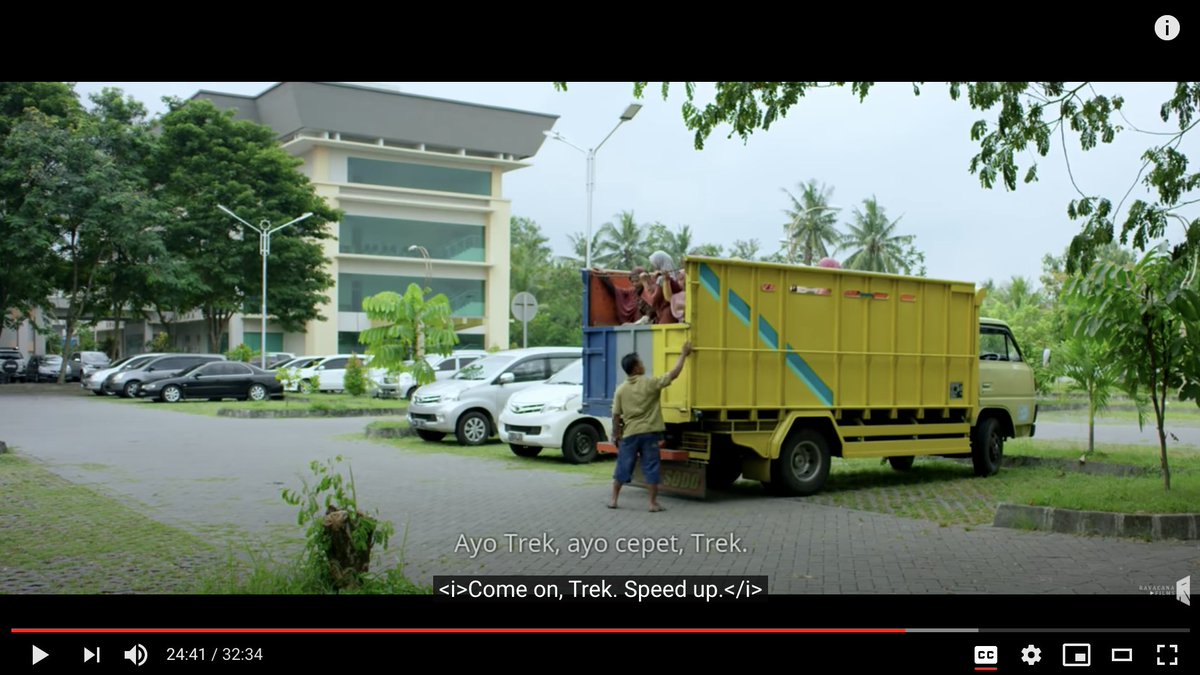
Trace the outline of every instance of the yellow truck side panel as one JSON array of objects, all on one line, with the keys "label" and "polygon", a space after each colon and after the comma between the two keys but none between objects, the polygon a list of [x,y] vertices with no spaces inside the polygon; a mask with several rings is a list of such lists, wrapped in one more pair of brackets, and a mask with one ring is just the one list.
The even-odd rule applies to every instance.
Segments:
[{"label": "yellow truck side panel", "polygon": [[978,301],[972,284],[842,270],[702,258],[687,259],[687,302],[683,324],[654,327],[655,373],[672,368],[684,341],[691,340],[695,352],[682,378],[663,394],[664,418],[669,422],[692,422],[694,411],[777,409],[870,410],[886,416],[897,409],[972,409],[978,401]]}]

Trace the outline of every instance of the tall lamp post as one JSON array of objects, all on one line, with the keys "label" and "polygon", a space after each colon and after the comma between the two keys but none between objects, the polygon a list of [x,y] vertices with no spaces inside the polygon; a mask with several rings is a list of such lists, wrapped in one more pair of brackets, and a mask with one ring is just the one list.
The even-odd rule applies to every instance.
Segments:
[{"label": "tall lamp post", "polygon": [[[793,231],[787,239],[781,239],[779,243],[788,245],[788,264],[795,264],[795,247],[796,239]],[[839,211],[842,207],[829,205],[817,205],[806,209],[798,214],[798,218],[791,223],[794,225],[799,218],[806,216],[813,211],[830,210]]]},{"label": "tall lamp post", "polygon": [[587,195],[586,248],[586,256],[585,267],[590,269],[592,265],[592,230],[593,198],[595,179],[595,156],[600,148],[624,122],[631,120],[641,108],[640,104],[633,103],[629,105],[621,115],[618,123],[603,140],[592,149],[586,150],[570,142],[558,132],[548,130],[543,132],[546,136],[562,142],[586,155],[587,161],[586,189]]},{"label": "tall lamp post", "polygon": [[272,228],[269,221],[264,218],[260,223],[261,227],[256,227],[240,217],[222,205],[218,204],[218,208],[250,228],[258,232],[260,236],[260,253],[262,257],[262,287],[260,343],[261,367],[266,370],[267,337],[267,262],[270,250],[270,239],[273,234],[285,228],[311,217],[314,213],[308,212],[295,219],[277,227]]}]

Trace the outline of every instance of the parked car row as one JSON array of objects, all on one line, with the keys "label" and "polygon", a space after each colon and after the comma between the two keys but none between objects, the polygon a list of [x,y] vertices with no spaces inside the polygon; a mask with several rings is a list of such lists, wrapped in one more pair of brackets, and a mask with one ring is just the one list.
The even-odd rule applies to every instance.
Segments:
[{"label": "parked car row", "polygon": [[544,347],[499,352],[478,358],[445,379],[420,387],[412,394],[407,419],[422,440],[439,442],[452,432],[461,445],[478,446],[498,435],[518,456],[533,457],[546,448],[560,448],[568,463],[586,463],[595,459],[597,443],[611,438],[611,418],[598,418],[581,414],[583,372],[582,349]]},{"label": "parked car row", "polygon": [[228,398],[262,400],[282,395],[283,385],[276,380],[274,372],[248,364],[227,360],[224,355],[215,354],[149,353],[125,358],[106,369],[96,371],[84,379],[81,386],[97,395],[117,395],[128,398],[141,397],[167,402],[176,402],[191,398],[213,400]]},{"label": "parked car row", "polygon": [[[0,349],[0,375],[6,381],[31,382],[56,382],[65,365],[62,355],[34,355],[26,359],[19,350],[10,348]],[[108,365],[109,359],[105,353],[94,351],[75,352],[65,363],[67,370],[66,381],[78,381],[95,371]]]}]

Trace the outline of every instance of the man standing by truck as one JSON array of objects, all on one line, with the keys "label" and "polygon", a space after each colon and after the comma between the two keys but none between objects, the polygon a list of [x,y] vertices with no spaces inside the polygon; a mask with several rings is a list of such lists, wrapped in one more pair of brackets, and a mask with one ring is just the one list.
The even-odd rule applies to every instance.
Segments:
[{"label": "man standing by truck", "polygon": [[678,378],[692,345],[688,342],[683,345],[676,366],[666,375],[656,378],[646,378],[644,366],[636,353],[627,354],[622,359],[622,367],[628,379],[616,388],[613,399],[613,441],[618,447],[618,456],[609,508],[617,509],[619,493],[623,484],[631,482],[635,460],[640,456],[642,460],[642,470],[649,489],[649,511],[656,512],[665,510],[657,501],[660,458],[659,442],[665,429],[660,403],[660,392]]}]

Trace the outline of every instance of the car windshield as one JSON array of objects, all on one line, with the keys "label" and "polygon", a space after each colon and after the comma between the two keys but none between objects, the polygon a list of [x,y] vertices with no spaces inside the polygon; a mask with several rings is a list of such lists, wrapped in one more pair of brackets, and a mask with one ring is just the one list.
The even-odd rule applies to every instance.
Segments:
[{"label": "car windshield", "polygon": [[476,361],[462,368],[453,375],[451,379],[464,380],[486,380],[494,377],[501,372],[513,361],[513,357],[494,355]]},{"label": "car windshield", "polygon": [[62,361],[62,357],[57,355],[46,355],[43,360],[46,363],[58,363]]},{"label": "car windshield", "polygon": [[118,368],[122,367],[126,364],[132,360],[138,357],[128,356],[130,357],[125,357],[108,365],[113,368]]},{"label": "car windshield", "polygon": [[583,360],[579,359],[561,370],[545,382],[549,384],[582,385],[583,373]]}]

